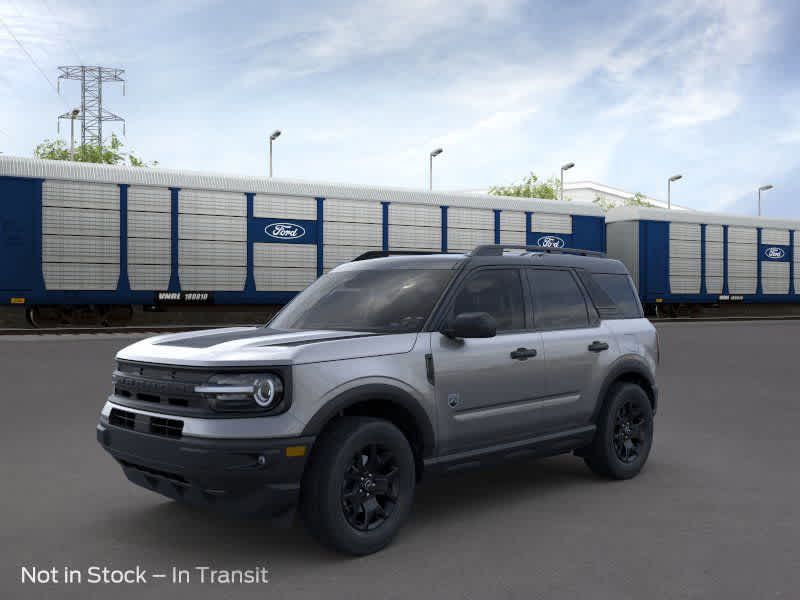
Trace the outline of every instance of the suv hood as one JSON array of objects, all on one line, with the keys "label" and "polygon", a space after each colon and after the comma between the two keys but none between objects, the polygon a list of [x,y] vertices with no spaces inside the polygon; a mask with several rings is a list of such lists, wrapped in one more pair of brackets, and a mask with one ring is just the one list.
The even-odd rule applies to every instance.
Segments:
[{"label": "suv hood", "polygon": [[259,327],[235,327],[156,336],[135,343],[118,352],[117,359],[141,362],[190,366],[239,366],[273,364],[303,364],[325,361],[340,360],[409,352],[414,344],[417,333],[385,334],[351,331],[285,331]]}]

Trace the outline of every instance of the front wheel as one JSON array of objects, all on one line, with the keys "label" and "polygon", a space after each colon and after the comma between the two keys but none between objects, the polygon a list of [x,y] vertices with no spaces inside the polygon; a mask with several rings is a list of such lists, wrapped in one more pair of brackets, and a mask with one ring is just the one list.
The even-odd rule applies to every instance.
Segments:
[{"label": "front wheel", "polygon": [[363,417],[343,417],[322,434],[316,445],[303,481],[301,504],[302,515],[311,533],[322,543],[338,551],[356,555],[364,555],[378,551],[390,543],[409,514],[413,499],[416,476],[414,456],[407,440],[400,430],[385,420]]},{"label": "front wheel", "polygon": [[594,440],[585,453],[584,460],[591,470],[599,475],[614,479],[628,479],[637,475],[643,467],[648,457],[652,445],[653,429],[653,420],[652,407],[646,393],[640,386],[630,383],[617,383],[610,389],[605,403],[600,413]]}]

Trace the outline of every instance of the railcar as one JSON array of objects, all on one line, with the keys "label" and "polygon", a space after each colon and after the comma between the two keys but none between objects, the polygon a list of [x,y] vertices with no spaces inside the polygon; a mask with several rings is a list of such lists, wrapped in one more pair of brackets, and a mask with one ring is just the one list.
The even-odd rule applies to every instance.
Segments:
[{"label": "railcar", "polygon": [[522,244],[606,251],[604,214],[593,205],[470,194],[448,193],[104,165],[0,156],[0,303],[25,309],[31,323],[71,323],[80,317],[118,325],[130,318],[132,307],[158,309],[199,303],[211,306],[280,306],[328,270],[368,251],[465,251],[485,243]]}]

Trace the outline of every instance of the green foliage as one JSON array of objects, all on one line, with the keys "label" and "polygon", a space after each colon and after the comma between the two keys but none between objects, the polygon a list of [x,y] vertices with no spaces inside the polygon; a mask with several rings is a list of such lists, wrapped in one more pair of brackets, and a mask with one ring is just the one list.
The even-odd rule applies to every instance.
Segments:
[{"label": "green foliage", "polygon": [[[98,163],[115,165],[122,164],[128,164],[135,167],[149,167],[158,165],[158,161],[146,162],[131,152],[123,150],[123,144],[116,135],[112,134],[110,144],[102,147],[88,144],[76,146],[74,156],[76,162]],[[34,154],[37,158],[53,160],[70,160],[69,146],[62,140],[46,140],[34,148]]]},{"label": "green foliage", "polygon": [[632,197],[625,199],[620,203],[618,200],[605,197],[598,194],[593,202],[601,208],[605,212],[611,209],[620,206],[630,206],[655,207],[655,205],[647,201],[642,193],[636,192]]},{"label": "green foliage", "polygon": [[560,196],[560,180],[555,177],[540,182],[538,177],[534,172],[530,172],[519,184],[514,184],[507,186],[494,186],[490,188],[489,193],[494,195],[558,200]]}]

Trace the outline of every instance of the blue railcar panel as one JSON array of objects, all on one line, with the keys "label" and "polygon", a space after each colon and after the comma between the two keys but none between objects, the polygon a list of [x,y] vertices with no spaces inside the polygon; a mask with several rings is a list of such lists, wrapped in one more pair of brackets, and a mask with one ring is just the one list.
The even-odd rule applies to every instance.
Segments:
[{"label": "blue railcar panel", "polygon": [[654,302],[659,298],[663,298],[669,294],[669,227],[667,222],[653,221],[639,221],[639,268],[640,276],[639,289],[644,302]]},{"label": "blue railcar panel", "polygon": [[118,291],[124,293],[130,291],[130,286],[128,272],[128,190],[129,186],[126,184],[120,184],[120,224],[119,239],[120,265],[119,278],[117,286]]},{"label": "blue railcar panel", "polygon": [[36,277],[35,273],[40,271],[39,264],[41,237],[34,232],[40,230],[41,208],[41,181],[32,179],[10,178],[0,178],[0,290],[9,291],[29,291],[41,283],[41,276]]},{"label": "blue railcar panel", "polygon": [[317,207],[317,237],[318,241],[317,246],[317,277],[322,276],[324,269],[324,247],[323,243],[324,238],[323,234],[324,222],[324,198],[316,198]]},{"label": "blue railcar panel", "polygon": [[180,292],[179,259],[179,188],[170,188],[171,196],[171,273],[168,290],[170,292]]},{"label": "blue railcar panel", "polygon": [[[246,256],[247,270],[244,293],[247,294],[255,293],[256,290],[254,274],[254,260],[253,255],[254,251],[253,246],[254,239],[250,227],[248,227],[247,234]],[[246,193],[246,211],[248,224],[253,221],[254,209],[254,202],[255,194],[251,193]]]},{"label": "blue railcar panel", "polygon": [[248,238],[249,242],[270,243],[316,244],[319,238],[317,230],[317,220],[265,218],[250,218],[248,222]]},{"label": "blue railcar panel", "polygon": [[759,261],[774,262],[793,262],[793,244],[787,245],[765,244],[759,242]]},{"label": "blue railcar panel", "polygon": [[606,238],[605,221],[603,217],[598,217],[582,215],[572,215],[572,226],[573,230],[572,239],[573,247],[578,248],[603,252],[606,250]]}]

